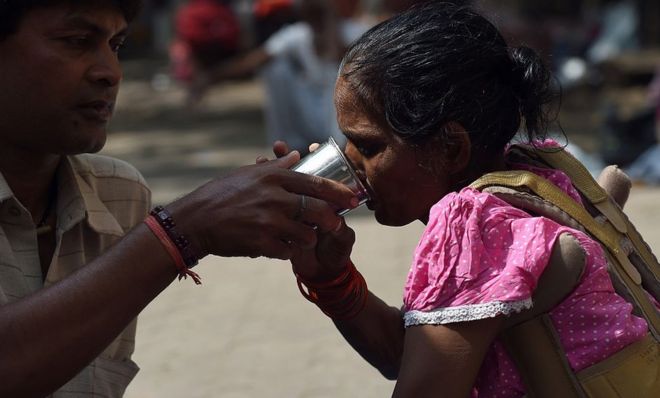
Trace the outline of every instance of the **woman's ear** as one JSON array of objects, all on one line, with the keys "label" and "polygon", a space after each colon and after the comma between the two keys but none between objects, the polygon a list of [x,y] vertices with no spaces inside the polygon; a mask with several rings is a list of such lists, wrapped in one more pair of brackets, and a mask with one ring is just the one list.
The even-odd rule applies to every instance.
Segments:
[{"label": "woman's ear", "polygon": [[446,169],[449,174],[459,173],[467,167],[470,161],[471,155],[471,141],[468,133],[462,125],[456,122],[449,122],[443,127],[446,131],[446,135],[447,143],[445,147],[446,149],[444,160]]}]

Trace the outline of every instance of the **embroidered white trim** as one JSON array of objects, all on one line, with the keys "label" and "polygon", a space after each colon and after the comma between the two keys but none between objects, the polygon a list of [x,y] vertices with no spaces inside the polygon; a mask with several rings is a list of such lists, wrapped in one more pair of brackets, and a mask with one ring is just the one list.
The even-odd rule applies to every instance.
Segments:
[{"label": "embroidered white trim", "polygon": [[497,301],[479,304],[440,308],[427,312],[419,311],[415,310],[406,312],[404,315],[405,327],[428,324],[443,324],[470,321],[494,317],[501,314],[505,315],[531,308],[533,303],[531,298],[513,302],[505,302]]}]

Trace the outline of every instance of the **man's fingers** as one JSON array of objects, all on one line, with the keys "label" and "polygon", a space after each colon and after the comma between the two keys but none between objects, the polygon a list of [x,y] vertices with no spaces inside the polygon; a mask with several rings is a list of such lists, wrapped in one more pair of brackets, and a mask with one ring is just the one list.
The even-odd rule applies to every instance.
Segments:
[{"label": "man's fingers", "polygon": [[264,257],[273,258],[284,260],[289,260],[293,256],[294,252],[293,248],[291,244],[285,241],[279,239],[273,238],[269,238],[259,250],[260,253],[259,256],[263,255]]},{"label": "man's fingers", "polygon": [[313,152],[321,145],[318,143],[311,143],[308,148],[309,152]]},{"label": "man's fingers", "polygon": [[269,162],[267,162],[277,167],[284,168],[288,169],[300,160],[300,154],[296,151],[292,151],[284,156]]},{"label": "man's fingers", "polygon": [[[329,179],[297,172],[291,171],[280,173],[278,179],[281,183],[281,187],[287,191],[292,193],[305,195],[326,201],[336,206],[337,210],[346,208],[351,209],[357,206],[360,203],[356,196],[346,185]],[[275,167],[288,169],[300,160],[300,154],[296,151],[292,151],[284,157],[262,163],[266,167]]]},{"label": "man's fingers", "polygon": [[279,158],[287,155],[290,151],[290,150],[286,142],[277,140],[273,145],[273,152],[277,158]]},{"label": "man's fingers", "polygon": [[298,208],[299,218],[306,223],[312,225],[317,226],[320,231],[326,232],[336,230],[341,224],[341,217],[336,214],[336,210],[326,202],[322,200],[313,197],[305,196],[304,204],[304,208]]},{"label": "man's fingers", "polygon": [[344,184],[328,179],[301,173],[292,173],[287,175],[283,182],[282,187],[290,192],[307,196],[323,200],[336,206],[337,210],[347,208],[351,209],[357,206],[359,202],[355,194]]},{"label": "man's fingers", "polygon": [[263,156],[258,156],[256,159],[255,163],[258,164],[260,164],[268,162],[270,160],[267,157]]},{"label": "man's fingers", "polygon": [[317,243],[317,237],[316,232],[313,227],[302,222],[290,223],[290,227],[282,234],[282,240],[306,250],[314,248]]}]

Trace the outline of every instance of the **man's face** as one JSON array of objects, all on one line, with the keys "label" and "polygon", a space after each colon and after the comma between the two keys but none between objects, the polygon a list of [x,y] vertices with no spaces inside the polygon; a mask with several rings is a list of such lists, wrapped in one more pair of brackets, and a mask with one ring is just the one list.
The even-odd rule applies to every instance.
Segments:
[{"label": "man's face", "polygon": [[63,5],[37,8],[26,14],[17,31],[0,42],[0,145],[34,153],[53,154],[71,154],[100,151],[105,142],[107,125],[113,111],[119,84],[122,76],[117,56],[117,51],[125,39],[127,25],[122,13],[111,5],[99,6],[99,2],[90,2],[96,6],[75,6]]}]

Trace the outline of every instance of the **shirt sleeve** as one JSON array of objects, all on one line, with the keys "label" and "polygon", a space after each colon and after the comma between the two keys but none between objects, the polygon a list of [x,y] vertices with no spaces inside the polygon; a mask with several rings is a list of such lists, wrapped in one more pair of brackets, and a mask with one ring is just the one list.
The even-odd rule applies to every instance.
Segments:
[{"label": "shirt sleeve", "polygon": [[553,245],[559,234],[570,229],[544,217],[533,217],[490,194],[467,188],[460,192],[447,195],[431,209],[429,221],[416,250],[404,292],[404,306],[406,326],[421,324],[442,324],[482,319],[520,311],[532,305],[531,297],[540,276],[548,263]]}]

